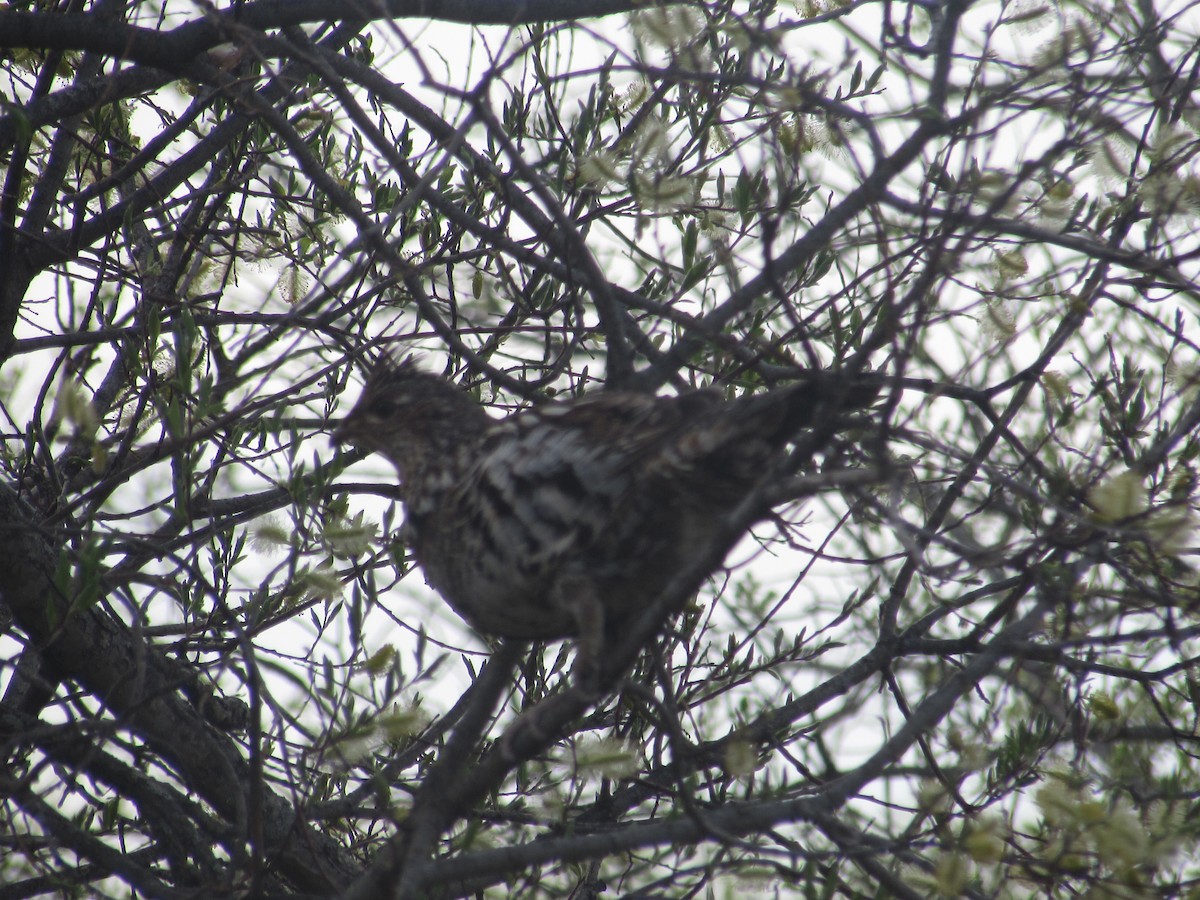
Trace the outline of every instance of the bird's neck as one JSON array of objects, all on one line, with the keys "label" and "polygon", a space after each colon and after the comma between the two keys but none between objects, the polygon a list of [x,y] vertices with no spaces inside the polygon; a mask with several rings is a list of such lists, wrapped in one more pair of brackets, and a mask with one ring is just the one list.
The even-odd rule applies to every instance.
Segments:
[{"label": "bird's neck", "polygon": [[485,416],[483,422],[463,423],[438,423],[439,427],[427,427],[416,439],[403,442],[387,454],[397,471],[409,503],[421,497],[424,505],[438,502],[443,494],[459,483],[473,460],[478,456],[483,437],[483,428],[491,421]]}]

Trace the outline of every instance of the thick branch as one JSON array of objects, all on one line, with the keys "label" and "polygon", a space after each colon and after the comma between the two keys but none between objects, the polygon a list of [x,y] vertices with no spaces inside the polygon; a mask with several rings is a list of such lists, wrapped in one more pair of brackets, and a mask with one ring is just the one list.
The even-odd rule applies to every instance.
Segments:
[{"label": "thick branch", "polygon": [[[185,783],[244,834],[246,826],[247,768],[234,742],[208,725],[198,712],[179,696],[182,677],[168,660],[95,605],[81,609],[54,583],[58,550],[39,528],[34,513],[8,486],[0,486],[0,594],[18,623],[36,643],[59,678],[75,680],[103,702],[108,710],[179,771]],[[269,851],[280,856],[279,865],[297,885],[323,890],[347,878],[354,868],[331,840],[296,823],[295,811],[281,798],[266,792],[263,814]]]},{"label": "thick branch", "polygon": [[18,11],[0,11],[0,47],[87,51],[170,70],[225,42],[246,29],[267,30],[332,21],[369,21],[381,19],[426,18],[472,25],[514,25],[572,20],[634,11],[642,5],[632,0],[590,0],[581,3],[570,0],[494,0],[484,3],[467,0],[392,0],[365,3],[354,0],[261,0],[255,3],[236,4],[225,12],[194,19],[167,32],[104,20],[92,15],[56,15]]}]

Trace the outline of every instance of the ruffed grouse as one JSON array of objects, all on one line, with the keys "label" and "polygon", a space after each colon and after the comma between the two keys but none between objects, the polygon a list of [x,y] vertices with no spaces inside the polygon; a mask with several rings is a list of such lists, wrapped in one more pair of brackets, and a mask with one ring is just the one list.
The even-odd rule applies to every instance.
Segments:
[{"label": "ruffed grouse", "polygon": [[820,412],[837,415],[821,397],[839,397],[841,410],[867,407],[879,392],[878,380],[868,377],[839,385],[837,372],[811,372],[789,386],[725,402],[714,389],[664,397],[613,391],[526,409],[496,421],[473,398],[443,378],[420,371],[411,361],[395,364],[385,359],[372,371],[359,401],[334,432],[335,440],[382,453],[396,466],[403,486],[408,541],[429,582],[460,615],[483,634],[531,640],[579,636],[594,644],[640,610],[719,533],[719,521],[759,483],[788,442]]}]

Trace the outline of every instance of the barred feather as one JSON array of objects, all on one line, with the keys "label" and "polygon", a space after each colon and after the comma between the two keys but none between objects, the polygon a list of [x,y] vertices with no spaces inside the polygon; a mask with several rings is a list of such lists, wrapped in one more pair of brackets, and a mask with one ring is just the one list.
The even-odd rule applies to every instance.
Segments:
[{"label": "barred feather", "polygon": [[[646,604],[715,534],[721,517],[753,488],[797,431],[811,424],[834,375],[811,372],[802,383],[726,402],[713,390],[668,397],[613,392],[532,408],[495,421],[461,389],[408,363],[384,363],[372,374],[357,404],[335,432],[335,438],[385,455],[400,472],[413,551],[428,580],[460,615],[483,633],[523,639],[551,639],[579,634],[582,620],[602,618],[608,631]],[[866,380],[846,392],[844,408],[861,408],[872,403],[879,386]],[[580,584],[602,609],[581,611]]]}]

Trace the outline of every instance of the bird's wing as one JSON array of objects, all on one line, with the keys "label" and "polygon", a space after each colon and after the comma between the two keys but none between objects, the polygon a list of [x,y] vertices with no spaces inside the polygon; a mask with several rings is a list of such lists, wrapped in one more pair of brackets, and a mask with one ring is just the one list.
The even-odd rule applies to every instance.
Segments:
[{"label": "bird's wing", "polygon": [[[719,394],[697,393],[680,399],[613,393],[523,411],[493,424],[484,438],[479,455],[460,488],[477,498],[483,519],[499,539],[520,543],[523,558],[547,565],[570,547],[589,546],[602,532],[621,531],[632,526],[630,511],[648,501],[643,494],[654,457],[676,440],[691,418],[719,406]],[[499,523],[507,522],[510,534],[500,536]],[[622,536],[613,533],[611,544],[620,545]]]},{"label": "bird's wing", "polygon": [[642,466],[701,422],[706,420],[723,405],[721,393],[713,389],[686,392],[676,396],[658,396],[621,392],[607,392],[564,403],[550,404],[521,413],[508,420],[521,428],[547,426],[569,432],[572,440],[591,449],[598,459],[618,470],[633,466]]},{"label": "bird's wing", "polygon": [[814,407],[812,393],[791,388],[725,402],[719,391],[710,389],[663,397],[619,392],[602,393],[575,401],[547,405],[519,413],[496,425],[494,430],[506,434],[504,464],[535,480],[564,478],[564,470],[573,471],[582,482],[602,492],[610,503],[621,490],[641,490],[655,483],[676,483],[685,490],[688,481],[732,480],[735,491],[759,477],[762,464],[805,422],[790,423],[795,406]]}]

